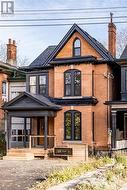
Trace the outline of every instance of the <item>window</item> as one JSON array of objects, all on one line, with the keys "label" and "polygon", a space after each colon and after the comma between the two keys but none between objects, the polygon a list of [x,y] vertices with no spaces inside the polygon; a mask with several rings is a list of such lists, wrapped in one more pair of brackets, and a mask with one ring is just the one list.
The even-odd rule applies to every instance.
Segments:
[{"label": "window", "polygon": [[48,76],[47,74],[43,74],[41,75],[29,76],[29,92],[35,94],[48,95]]},{"label": "window", "polygon": [[74,43],[73,44],[73,56],[80,56],[81,54],[81,43],[79,39],[75,39]]},{"label": "window", "polygon": [[11,99],[12,99],[19,95],[21,92],[11,92]]},{"label": "window", "polygon": [[125,72],[125,89],[127,92],[127,69]]},{"label": "window", "polygon": [[29,80],[30,88],[30,93],[36,94],[36,76],[30,76],[30,82]]},{"label": "window", "polygon": [[74,141],[74,140],[76,141],[81,140],[81,113],[78,111],[66,111],[64,117],[65,115],[64,121],[65,129],[64,136],[65,140],[70,140]]},{"label": "window", "polygon": [[47,76],[45,75],[40,75],[39,78],[39,94],[45,95],[46,93],[47,95]]},{"label": "window", "polygon": [[6,95],[6,81],[3,81],[2,84],[2,94],[5,95]]},{"label": "window", "polygon": [[[14,142],[18,142],[23,143],[25,134],[24,129],[24,118],[20,118],[12,117],[11,124],[12,128],[11,133],[11,141]],[[27,143],[29,141],[30,129],[30,118],[27,118],[26,123],[26,139]]]},{"label": "window", "polygon": [[69,70],[65,72],[65,82],[64,80],[65,84],[65,96],[81,96],[81,72],[78,70]]}]

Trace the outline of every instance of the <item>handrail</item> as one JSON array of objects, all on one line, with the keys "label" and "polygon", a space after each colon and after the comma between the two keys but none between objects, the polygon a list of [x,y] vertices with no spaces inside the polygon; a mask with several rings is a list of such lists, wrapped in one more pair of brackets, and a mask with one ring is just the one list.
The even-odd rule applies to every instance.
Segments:
[{"label": "handrail", "polygon": [[[43,135],[28,135],[34,138],[35,137],[46,137]],[[47,135],[47,137],[56,137],[56,135]]]},{"label": "handrail", "polygon": [[[44,138],[46,137],[43,135],[29,135],[29,149],[33,148],[32,147],[32,138],[41,138],[39,137]],[[56,135],[47,135],[47,138],[54,138],[55,140]],[[54,140],[54,144],[55,146],[55,142]]]}]

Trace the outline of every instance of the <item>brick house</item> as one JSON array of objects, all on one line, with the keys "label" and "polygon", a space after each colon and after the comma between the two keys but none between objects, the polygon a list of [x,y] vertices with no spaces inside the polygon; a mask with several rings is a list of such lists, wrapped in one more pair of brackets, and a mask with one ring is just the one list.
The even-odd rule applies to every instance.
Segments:
[{"label": "brick house", "polygon": [[[17,69],[16,62],[16,60],[17,48],[14,40],[9,39],[7,46],[7,61],[5,62],[0,61],[0,109],[0,132],[6,132],[6,120],[5,116],[4,111],[3,112],[1,105],[2,107],[3,103],[9,101],[18,95],[19,95],[19,93],[25,90],[26,82],[24,81],[26,81],[25,77],[26,77],[24,72]],[[15,121],[16,123],[16,120]]]},{"label": "brick house", "polygon": [[[121,59],[116,60],[119,65],[120,65],[120,69],[121,73],[119,74],[120,82],[121,89],[119,90],[120,94],[120,95],[119,99],[110,101],[107,101],[106,104],[109,105],[111,112],[110,111],[111,115],[112,123],[111,121],[112,137],[112,149],[115,150],[119,150],[123,149],[125,151],[127,148],[127,46],[126,46],[120,58]],[[118,85],[117,83],[116,85]]]},{"label": "brick house", "polygon": [[[12,149],[13,148],[22,148],[35,156],[46,154],[54,148],[62,148],[71,147],[73,151],[77,151],[79,158],[83,156],[84,147],[88,145],[90,149],[103,150],[107,150],[111,147],[110,124],[110,110],[108,105],[104,104],[107,101],[120,98],[116,91],[114,83],[118,83],[119,65],[115,62],[116,44],[116,28],[111,19],[111,21],[108,26],[109,32],[108,30],[109,51],[100,43],[85,31],[81,29],[78,25],[74,24],[60,42],[57,46],[48,46],[28,67],[24,68],[26,75],[26,91],[21,94],[4,105],[4,109],[7,114],[7,134],[8,138],[7,142],[8,148],[8,156]],[[22,118],[24,122],[24,130],[18,135],[16,134],[14,129],[12,129],[12,118],[15,117]],[[30,122],[30,128],[26,127],[29,120]]]}]

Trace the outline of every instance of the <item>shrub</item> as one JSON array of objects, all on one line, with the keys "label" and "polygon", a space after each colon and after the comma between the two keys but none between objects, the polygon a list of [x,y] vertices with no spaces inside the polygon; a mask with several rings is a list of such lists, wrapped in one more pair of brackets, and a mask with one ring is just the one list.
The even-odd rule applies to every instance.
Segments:
[{"label": "shrub", "polygon": [[3,157],[6,153],[6,147],[5,134],[4,135],[1,131],[0,133],[0,157]]},{"label": "shrub", "polygon": [[117,163],[120,163],[124,165],[125,166],[127,166],[127,156],[123,155],[117,155],[115,158]]}]

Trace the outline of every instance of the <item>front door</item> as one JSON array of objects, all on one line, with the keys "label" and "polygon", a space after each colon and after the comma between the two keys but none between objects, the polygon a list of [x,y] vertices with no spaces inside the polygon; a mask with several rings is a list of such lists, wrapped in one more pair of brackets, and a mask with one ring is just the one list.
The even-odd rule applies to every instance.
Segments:
[{"label": "front door", "polygon": [[44,118],[37,118],[37,137],[38,135],[37,140],[37,145],[39,146],[43,146],[44,144],[44,136],[43,138],[44,134]]},{"label": "front door", "polygon": [[[24,128],[24,118],[22,118],[12,117],[11,124],[11,147],[14,148],[24,148],[25,133]],[[28,147],[29,136],[30,132],[30,118],[27,118],[26,121],[26,146]]]}]

